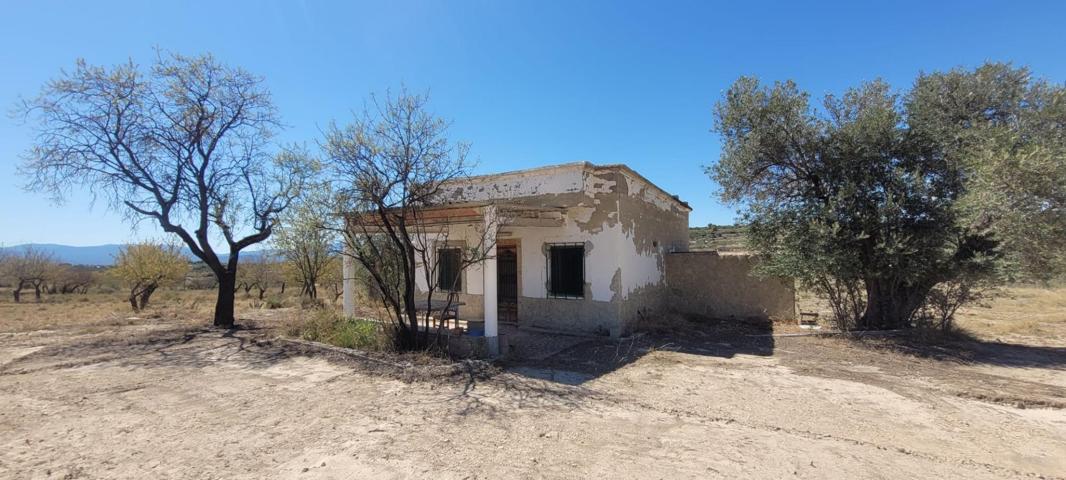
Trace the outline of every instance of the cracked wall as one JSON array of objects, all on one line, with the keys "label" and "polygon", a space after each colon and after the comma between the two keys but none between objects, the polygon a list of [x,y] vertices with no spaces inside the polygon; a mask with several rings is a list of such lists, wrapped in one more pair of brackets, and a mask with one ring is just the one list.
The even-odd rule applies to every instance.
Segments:
[{"label": "cracked wall", "polygon": [[[468,178],[455,182],[446,190],[450,201],[459,202],[493,201],[505,204],[564,209],[562,227],[500,227],[500,238],[519,243],[520,281],[518,320],[521,325],[619,336],[629,331],[637,318],[661,312],[667,303],[668,291],[665,286],[665,253],[688,249],[688,208],[624,166],[595,166],[588,164],[570,164],[522,172]],[[583,299],[548,298],[547,246],[553,243],[585,243],[585,294]],[[464,278],[464,295],[478,296],[482,293],[480,266],[473,266]],[[478,305],[463,308],[469,315],[482,315],[481,302],[468,302]],[[453,227],[452,239],[465,237],[464,228]]]}]

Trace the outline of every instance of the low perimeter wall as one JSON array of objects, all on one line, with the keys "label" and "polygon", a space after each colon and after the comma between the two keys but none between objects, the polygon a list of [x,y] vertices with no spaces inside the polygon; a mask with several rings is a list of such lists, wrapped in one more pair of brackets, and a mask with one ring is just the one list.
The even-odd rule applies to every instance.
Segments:
[{"label": "low perimeter wall", "polygon": [[793,279],[782,278],[760,278],[750,275],[755,259],[747,255],[720,255],[716,252],[679,252],[666,255],[666,279],[669,289],[672,309],[678,312],[720,318],[770,317],[784,319],[795,318],[796,293]]}]

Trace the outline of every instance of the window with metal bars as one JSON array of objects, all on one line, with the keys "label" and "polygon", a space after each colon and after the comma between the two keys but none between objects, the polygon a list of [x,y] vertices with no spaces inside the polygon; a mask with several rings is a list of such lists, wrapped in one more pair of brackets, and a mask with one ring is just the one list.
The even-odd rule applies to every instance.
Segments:
[{"label": "window with metal bars", "polygon": [[462,281],[460,268],[461,262],[461,248],[443,248],[438,250],[437,280],[437,287],[444,291],[460,292],[462,289]]},{"label": "window with metal bars", "polygon": [[584,264],[584,243],[566,243],[564,244],[548,244],[548,259],[547,266],[549,282],[548,289],[548,297],[555,298],[584,298],[585,273]]}]

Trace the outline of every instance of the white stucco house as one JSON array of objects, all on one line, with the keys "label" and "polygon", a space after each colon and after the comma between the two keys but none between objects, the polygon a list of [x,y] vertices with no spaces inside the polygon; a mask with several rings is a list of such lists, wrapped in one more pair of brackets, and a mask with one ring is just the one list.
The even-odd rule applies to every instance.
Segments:
[{"label": "white stucco house", "polygon": [[[485,260],[462,270],[454,288],[461,303],[461,317],[485,319],[484,335],[492,351],[501,324],[619,337],[633,330],[638,323],[678,303],[667,281],[667,256],[687,251],[690,206],[625,165],[597,165],[581,162],[466,178],[448,183],[444,191],[446,200],[426,214],[449,229],[448,240],[435,247],[439,269],[447,273],[452,249],[474,244],[487,236],[496,240]],[[355,314],[355,297],[350,264],[345,264],[344,307],[347,314]],[[419,289],[426,289],[424,277],[419,275]]]}]

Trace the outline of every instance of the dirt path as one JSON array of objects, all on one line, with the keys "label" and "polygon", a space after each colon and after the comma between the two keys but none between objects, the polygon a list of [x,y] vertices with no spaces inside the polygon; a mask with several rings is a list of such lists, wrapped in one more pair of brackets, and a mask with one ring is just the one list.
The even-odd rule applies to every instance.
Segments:
[{"label": "dirt path", "polygon": [[[434,476],[445,478],[1004,478],[1066,475],[1066,409],[1011,407],[1011,400],[968,398],[970,372],[980,385],[998,377],[1012,394],[1026,382],[1040,386],[1039,400],[1063,401],[1062,365],[1051,362],[1026,366],[955,363],[851,347],[818,339],[778,340],[770,351],[721,346],[705,351],[654,351],[634,356],[617,369],[586,374],[551,371],[560,365],[531,365],[481,380],[466,376],[410,383],[318,356],[309,357],[246,331],[232,335],[165,326],[130,326],[94,334],[34,333],[0,336],[0,478],[402,478]],[[564,383],[529,378],[533,374],[553,376]],[[1011,372],[1020,369],[1030,372],[1015,380]]]}]

